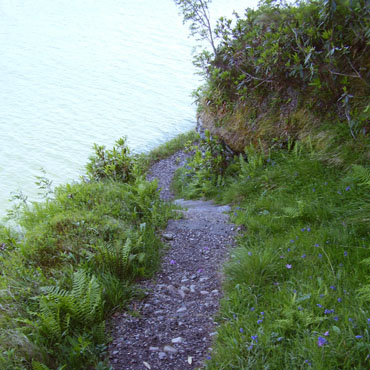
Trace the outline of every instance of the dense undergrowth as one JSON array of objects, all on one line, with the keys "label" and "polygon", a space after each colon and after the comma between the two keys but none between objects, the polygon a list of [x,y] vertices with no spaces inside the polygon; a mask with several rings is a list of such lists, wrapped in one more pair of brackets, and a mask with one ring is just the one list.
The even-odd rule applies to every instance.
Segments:
[{"label": "dense undergrowth", "polygon": [[335,161],[346,162],[346,151],[352,151],[355,141],[360,148],[370,128],[370,2],[366,0],[309,0],[288,4],[283,1],[268,0],[260,2],[258,9],[249,9],[242,15],[233,20],[221,18],[212,33],[219,41],[216,52],[212,53],[205,51],[196,57],[196,62],[207,82],[195,92],[195,97],[198,103],[198,114],[203,123],[212,133],[221,137],[236,151],[242,152],[246,145],[262,143],[265,148],[278,144],[285,145],[288,139],[303,139],[308,137],[323,150],[328,148],[321,141],[330,141],[333,147],[337,144],[339,126],[344,127],[349,134],[341,137],[341,145],[345,150],[337,154]]},{"label": "dense undergrowth", "polygon": [[133,296],[139,297],[141,293],[135,286],[137,280],[151,275],[158,266],[161,254],[161,243],[158,236],[158,229],[164,227],[169,217],[173,217],[173,207],[160,200],[156,182],[145,181],[145,171],[150,163],[159,156],[169,155],[184,146],[184,142],[194,137],[194,132],[174,140],[146,155],[131,155],[124,139],[119,139],[112,151],[95,145],[95,152],[87,165],[86,179],[78,183],[64,185],[52,190],[49,181],[42,176],[38,178],[38,185],[45,191],[46,201],[39,203],[28,204],[24,196],[18,196],[19,201],[8,214],[19,226],[15,228],[0,226],[0,369],[104,369],[110,367],[105,360],[108,338],[105,328],[105,321],[114,311],[124,308]]},{"label": "dense undergrowth", "polygon": [[291,369],[311,367],[318,369],[362,369],[370,366],[370,287],[369,283],[370,261],[369,243],[370,205],[370,168],[358,165],[352,166],[348,171],[328,165],[318,159],[312,147],[297,142],[286,150],[273,150],[267,155],[259,148],[248,147],[245,154],[227,161],[221,145],[207,137],[187,166],[177,172],[175,186],[180,196],[213,198],[220,202],[233,204],[232,221],[246,230],[238,237],[238,244],[225,268],[225,294],[218,317],[220,325],[212,357],[205,366],[210,369]]}]

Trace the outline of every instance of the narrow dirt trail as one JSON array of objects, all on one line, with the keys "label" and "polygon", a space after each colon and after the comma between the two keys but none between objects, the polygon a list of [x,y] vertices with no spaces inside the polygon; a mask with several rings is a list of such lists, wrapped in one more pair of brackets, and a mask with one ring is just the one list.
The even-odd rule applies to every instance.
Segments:
[{"label": "narrow dirt trail", "polygon": [[[210,353],[210,347],[215,331],[215,324],[213,318],[218,309],[221,292],[221,266],[227,256],[228,248],[233,244],[234,226],[228,223],[228,216],[224,213],[231,209],[227,206],[218,206],[209,201],[189,201],[179,200],[175,202],[187,209],[182,219],[169,221],[167,228],[163,234],[163,239],[171,245],[168,253],[163,257],[161,269],[152,280],[144,281],[141,286],[147,293],[145,299],[139,302],[132,302],[131,309],[139,314],[134,316],[127,313],[116,314],[113,320],[112,342],[109,349],[111,362],[113,369],[192,369],[201,367],[205,359]],[[169,188],[175,169],[184,163],[185,155],[180,152],[173,156],[154,165],[150,172],[149,179],[158,178],[162,197],[169,201],[173,196]]]}]

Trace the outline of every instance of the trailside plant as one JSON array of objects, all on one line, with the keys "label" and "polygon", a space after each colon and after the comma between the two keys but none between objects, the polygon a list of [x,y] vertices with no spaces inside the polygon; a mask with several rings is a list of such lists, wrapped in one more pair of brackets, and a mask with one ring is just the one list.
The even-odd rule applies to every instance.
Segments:
[{"label": "trailside plant", "polygon": [[[258,147],[248,147],[246,157],[235,158],[225,171],[221,186],[211,182],[207,182],[207,193],[220,202],[234,204],[230,219],[246,232],[238,236],[238,246],[231,253],[231,258],[225,267],[224,296],[217,319],[220,326],[206,368],[210,369],[303,368],[327,369],[332,368],[351,369],[368,367],[370,350],[369,267],[369,246],[370,238],[368,217],[370,204],[369,167],[347,164],[347,172],[319,161],[312,147],[297,141],[289,150],[275,148],[267,155]],[[197,183],[196,176],[184,176],[181,196],[195,195],[192,183]],[[204,190],[198,190],[197,195],[204,196]],[[352,153],[354,162],[357,154]]]},{"label": "trailside plant", "polygon": [[111,151],[95,145],[96,153],[90,160],[88,167],[89,181],[58,186],[50,195],[50,186],[44,187],[45,181],[38,179],[41,188],[47,191],[48,197],[41,203],[29,203],[25,197],[20,197],[15,211],[8,214],[14,216],[20,232],[16,232],[9,227],[0,226],[0,369],[84,369],[88,368],[109,369],[105,359],[108,339],[105,329],[105,319],[113,312],[126,306],[130,298],[138,295],[135,289],[135,282],[139,279],[150,276],[160,264],[161,244],[157,232],[173,214],[172,206],[160,200],[157,181],[149,182],[145,180],[145,173],[135,168],[136,156],[131,156],[124,140],[119,140]]}]

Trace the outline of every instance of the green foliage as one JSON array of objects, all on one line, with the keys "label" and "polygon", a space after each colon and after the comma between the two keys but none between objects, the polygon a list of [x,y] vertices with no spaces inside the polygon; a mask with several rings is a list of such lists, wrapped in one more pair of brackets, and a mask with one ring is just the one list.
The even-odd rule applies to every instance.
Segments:
[{"label": "green foliage", "polygon": [[[212,195],[207,191],[214,185],[221,185],[224,173],[228,163],[228,160],[224,145],[216,138],[212,138],[207,130],[206,132],[204,140],[200,140],[199,144],[189,148],[195,152],[193,157],[188,161],[186,166],[177,171],[173,185],[177,192],[187,195],[185,196],[191,198],[202,196],[208,196]],[[184,186],[188,189],[183,188]]]},{"label": "green foliage", "polygon": [[140,278],[150,276],[158,266],[161,252],[161,243],[156,231],[164,226],[173,213],[172,206],[160,201],[157,181],[148,182],[135,166],[137,158],[131,156],[123,141],[117,141],[119,148],[108,150],[99,149],[97,155],[90,160],[89,169],[90,181],[59,186],[50,194],[50,183],[39,177],[39,186],[48,192],[48,198],[42,203],[30,203],[24,196],[19,196],[16,208],[9,214],[18,224],[18,232],[8,227],[0,226],[0,350],[0,367],[6,369],[64,369],[109,368],[103,361],[107,351],[104,319],[114,311],[124,308],[135,293],[135,282]]},{"label": "green foliage", "polygon": [[215,42],[215,35],[211,25],[210,19],[210,15],[208,5],[212,0],[174,0],[176,5],[180,8],[183,15],[183,22],[190,22],[190,27],[191,35],[198,37],[198,40],[207,40],[212,48],[215,56],[217,53]]},{"label": "green foliage", "polygon": [[[319,117],[324,117],[335,126],[339,121],[347,123],[347,132],[355,140],[368,134],[370,120],[368,104],[370,93],[370,3],[366,0],[314,0],[291,3],[275,1],[261,1],[258,9],[247,9],[243,17],[238,16],[233,20],[221,18],[214,32],[220,40],[214,57],[201,53],[198,57],[198,64],[206,78],[206,83],[195,95],[201,111],[205,111],[212,116],[215,122],[230,126],[229,122],[221,117],[238,110],[255,108],[257,118],[263,117],[270,110],[277,111],[276,116],[290,117],[300,108],[305,108]],[[246,116],[240,123],[241,127],[250,126],[247,134],[253,137],[258,131],[267,144],[273,144],[268,132],[264,132],[251,114],[246,123]],[[280,138],[288,134],[296,138],[297,131],[290,124],[286,125],[278,119],[272,125]],[[315,126],[312,121],[309,127],[314,130]]]},{"label": "green foliage", "polygon": [[[225,267],[224,280],[225,293],[217,319],[220,326],[213,348],[212,357],[206,364],[207,369],[233,369],[265,368],[278,369],[311,367],[317,369],[340,368],[344,369],[367,368],[370,335],[369,326],[370,311],[368,305],[370,299],[369,270],[369,216],[370,212],[369,167],[346,163],[347,171],[320,162],[314,149],[307,143],[291,142],[287,149],[271,149],[268,155],[260,146],[246,148],[246,155],[235,158],[224,171],[222,186],[208,181],[206,189],[196,192],[198,196],[211,195],[220,202],[233,204],[232,221],[246,232],[239,235],[236,248],[231,252],[231,258]],[[182,178],[182,197],[192,193],[195,175]]]},{"label": "green foliage", "polygon": [[127,138],[121,138],[116,141],[116,145],[110,150],[105,149],[105,147],[94,144],[95,155],[91,156],[87,165],[86,164],[87,175],[90,180],[97,181],[104,179],[110,179],[124,182],[128,182],[132,178],[135,159],[130,155],[130,151],[126,143]]}]

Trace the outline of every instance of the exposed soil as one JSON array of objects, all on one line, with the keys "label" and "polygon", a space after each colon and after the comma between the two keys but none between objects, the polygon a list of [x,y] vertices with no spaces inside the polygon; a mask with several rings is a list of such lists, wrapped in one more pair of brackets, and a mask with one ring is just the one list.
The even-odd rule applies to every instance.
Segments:
[{"label": "exposed soil", "polygon": [[[125,369],[192,369],[201,367],[206,357],[210,355],[212,339],[216,330],[213,318],[218,309],[220,297],[221,266],[226,257],[229,247],[233,244],[234,226],[228,223],[228,216],[224,213],[231,209],[227,206],[218,206],[209,201],[189,201],[179,200],[175,202],[187,209],[182,219],[169,221],[168,226],[162,236],[165,241],[170,244],[169,252],[163,257],[161,269],[153,279],[142,282],[141,286],[146,292],[145,300],[131,303],[130,309],[131,313],[126,312],[117,314],[113,317],[112,330],[113,340],[109,348],[111,364],[114,370]],[[179,152],[171,157],[155,164],[151,169],[148,179],[158,178],[162,196],[166,201],[172,199],[173,195],[169,189],[175,169],[184,164],[186,159],[186,154]]]}]

